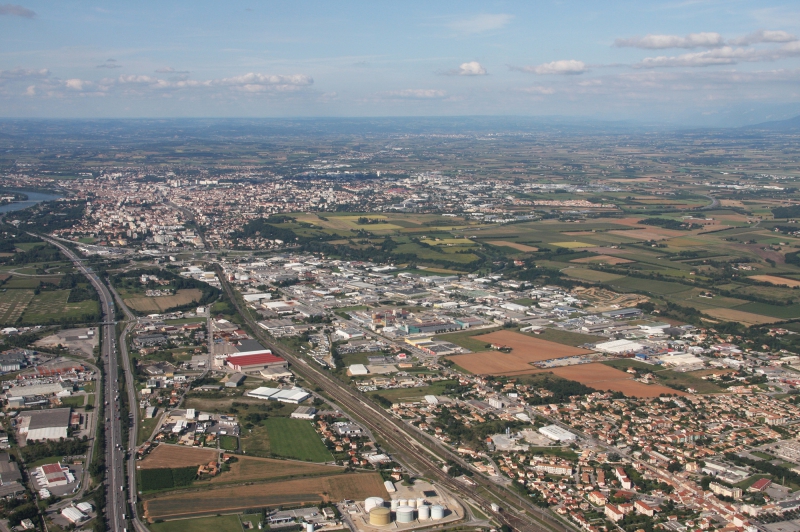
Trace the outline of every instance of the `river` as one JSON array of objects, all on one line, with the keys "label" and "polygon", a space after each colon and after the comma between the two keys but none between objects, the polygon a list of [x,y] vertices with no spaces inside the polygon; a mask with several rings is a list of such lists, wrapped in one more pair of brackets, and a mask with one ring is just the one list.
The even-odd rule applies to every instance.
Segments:
[{"label": "river", "polygon": [[51,201],[63,197],[63,195],[22,190],[9,190],[9,192],[18,192],[27,195],[28,199],[24,201],[14,202],[4,205],[0,205],[0,214],[24,209],[32,206],[38,203],[46,201]]}]

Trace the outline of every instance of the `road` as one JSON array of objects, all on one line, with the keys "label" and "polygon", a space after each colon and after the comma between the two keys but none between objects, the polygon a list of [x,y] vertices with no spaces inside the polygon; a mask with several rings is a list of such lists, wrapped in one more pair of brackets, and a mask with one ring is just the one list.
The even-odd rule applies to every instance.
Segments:
[{"label": "road", "polygon": [[105,406],[106,470],[107,499],[105,511],[109,529],[115,532],[121,532],[127,527],[123,518],[126,502],[125,490],[124,452],[121,448],[122,438],[120,411],[117,399],[119,392],[118,379],[117,345],[114,319],[115,315],[113,299],[104,283],[72,250],[62,243],[54,239],[37,235],[60,249],[74,264],[77,270],[87,277],[99,295],[103,319],[101,354],[105,370],[104,395]]},{"label": "road", "polygon": [[[522,532],[539,532],[545,530],[570,530],[564,524],[558,522],[515,492],[505,489],[480,475],[473,476],[476,486],[468,486],[452,478],[441,469],[444,461],[451,460],[466,466],[460,456],[430,439],[420,442],[420,434],[408,433],[408,427],[375,404],[367,397],[337,381],[323,371],[304,361],[281,345],[274,342],[265,335],[236,297],[221,268],[217,266],[218,276],[225,292],[261,343],[293,364],[293,370],[308,381],[317,385],[342,407],[347,410],[367,428],[384,440],[412,471],[435,481],[449,490],[462,496],[462,501],[473,505],[502,523]],[[503,511],[499,514],[492,511],[491,504],[499,500]],[[548,520],[546,525],[541,519]]]}]

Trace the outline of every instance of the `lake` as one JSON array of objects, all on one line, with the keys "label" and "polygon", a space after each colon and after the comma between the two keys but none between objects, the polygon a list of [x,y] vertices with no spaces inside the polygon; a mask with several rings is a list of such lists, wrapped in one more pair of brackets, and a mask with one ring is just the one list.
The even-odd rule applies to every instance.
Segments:
[{"label": "lake", "polygon": [[11,192],[18,192],[27,195],[28,199],[24,201],[14,202],[0,206],[0,214],[24,209],[41,202],[54,200],[64,197],[61,195],[48,193],[36,192],[24,190],[8,190]]}]

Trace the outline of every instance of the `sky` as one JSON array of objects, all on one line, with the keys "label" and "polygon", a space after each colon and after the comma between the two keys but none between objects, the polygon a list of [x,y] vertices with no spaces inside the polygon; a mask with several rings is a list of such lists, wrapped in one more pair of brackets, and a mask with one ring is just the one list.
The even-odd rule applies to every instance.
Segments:
[{"label": "sky", "polygon": [[676,124],[735,125],[781,119],[800,114],[800,2],[767,0],[559,1],[312,1],[258,2],[188,0],[113,2],[19,0],[22,4],[0,4],[0,117],[31,118],[274,117],[319,117],[508,115]]}]

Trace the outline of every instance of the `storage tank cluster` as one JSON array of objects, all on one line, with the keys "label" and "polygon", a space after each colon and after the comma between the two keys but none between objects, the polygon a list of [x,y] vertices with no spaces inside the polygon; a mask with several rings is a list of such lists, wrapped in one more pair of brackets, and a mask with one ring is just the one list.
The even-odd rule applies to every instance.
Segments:
[{"label": "storage tank cluster", "polygon": [[364,511],[369,514],[369,524],[375,526],[381,526],[390,524],[392,520],[392,513],[394,513],[395,520],[399,524],[413,523],[417,518],[419,521],[436,520],[440,520],[444,518],[444,507],[441,505],[428,505],[424,498],[412,499],[391,499],[389,508],[385,507],[385,502],[382,498],[376,497],[370,497],[364,501]]}]

